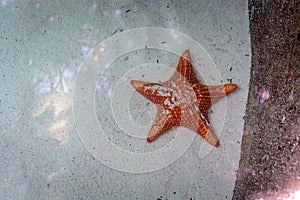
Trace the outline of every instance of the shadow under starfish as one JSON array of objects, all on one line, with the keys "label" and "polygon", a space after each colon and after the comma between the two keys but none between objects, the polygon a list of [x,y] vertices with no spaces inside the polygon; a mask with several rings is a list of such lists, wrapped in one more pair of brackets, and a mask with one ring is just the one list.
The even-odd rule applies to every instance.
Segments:
[{"label": "shadow under starfish", "polygon": [[154,141],[158,136],[171,129],[178,126],[183,126],[197,133],[209,143],[214,146],[219,147],[219,142],[213,129],[210,124],[208,117],[208,111],[212,104],[216,102],[223,97],[231,93],[238,88],[238,84],[210,85],[204,85],[198,80],[191,64],[191,58],[189,50],[185,50],[180,58],[175,72],[171,77],[171,78],[163,82],[158,83],[144,82],[146,81],[131,80],[131,84],[137,91],[155,104],[158,109],[154,122],[148,134],[147,139],[148,143]]}]

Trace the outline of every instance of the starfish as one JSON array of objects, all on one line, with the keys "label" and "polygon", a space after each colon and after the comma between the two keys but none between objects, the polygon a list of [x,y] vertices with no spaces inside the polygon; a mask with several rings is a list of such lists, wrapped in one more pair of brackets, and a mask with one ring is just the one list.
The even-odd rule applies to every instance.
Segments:
[{"label": "starfish", "polygon": [[157,105],[157,113],[155,119],[147,137],[147,142],[152,142],[159,136],[165,132],[177,126],[183,126],[197,133],[210,144],[216,147],[220,146],[215,132],[209,123],[208,112],[212,104],[216,102],[223,97],[231,93],[238,88],[238,84],[210,85],[204,85],[198,80],[191,64],[191,58],[189,50],[185,50],[179,60],[175,73],[167,80],[163,82],[154,83],[136,80],[131,80],[131,85],[142,95]]}]

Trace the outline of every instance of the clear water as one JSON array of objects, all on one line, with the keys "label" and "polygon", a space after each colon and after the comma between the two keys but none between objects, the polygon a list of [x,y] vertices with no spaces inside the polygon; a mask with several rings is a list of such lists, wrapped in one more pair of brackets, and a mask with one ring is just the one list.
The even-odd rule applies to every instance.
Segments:
[{"label": "clear water", "polygon": [[[240,157],[240,143],[242,135],[245,106],[248,88],[250,63],[250,52],[249,29],[247,1],[234,1],[218,2],[206,0],[181,2],[177,1],[168,2],[155,0],[150,1],[25,1],[2,0],[0,8],[0,120],[1,151],[0,174],[0,199],[177,199],[230,199],[234,187],[235,175]],[[202,82],[213,84],[227,83],[229,79],[240,86],[238,90],[212,107],[210,114],[211,123],[218,135],[221,145],[218,149],[211,146],[193,132],[181,127],[164,134],[155,143],[147,144],[145,139],[156,113],[155,106],[136,93],[128,82],[132,79],[139,79],[151,81],[162,81],[168,79],[175,68],[180,55],[184,49],[190,49],[193,63],[197,74]]]}]

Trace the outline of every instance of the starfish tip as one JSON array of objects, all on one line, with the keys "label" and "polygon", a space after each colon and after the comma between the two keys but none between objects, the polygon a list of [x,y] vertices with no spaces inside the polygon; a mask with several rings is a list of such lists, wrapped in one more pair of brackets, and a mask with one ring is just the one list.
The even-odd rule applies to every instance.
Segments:
[{"label": "starfish tip", "polygon": [[155,139],[152,137],[147,137],[147,142],[150,143],[154,141]]},{"label": "starfish tip", "polygon": [[215,147],[219,147],[220,143],[219,145],[219,141],[217,141],[214,145]]},{"label": "starfish tip", "polygon": [[189,61],[191,60],[190,55],[190,53],[188,49],[186,49],[183,53],[181,57],[182,57]]},{"label": "starfish tip", "polygon": [[233,84],[233,86],[234,90],[238,88],[238,85],[237,84]]},{"label": "starfish tip", "polygon": [[232,93],[232,92],[238,88],[238,85],[236,84],[226,84],[224,85],[225,87],[225,93],[228,94]]},{"label": "starfish tip", "polygon": [[136,89],[144,85],[143,84],[141,81],[139,81],[135,80],[131,80],[130,82],[132,86]]}]

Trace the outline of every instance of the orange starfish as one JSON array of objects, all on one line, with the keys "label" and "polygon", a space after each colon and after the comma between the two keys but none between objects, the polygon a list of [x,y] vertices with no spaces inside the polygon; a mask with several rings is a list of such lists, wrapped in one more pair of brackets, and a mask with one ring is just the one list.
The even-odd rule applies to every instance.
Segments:
[{"label": "orange starfish", "polygon": [[177,126],[183,126],[197,133],[209,143],[214,146],[219,147],[219,142],[214,131],[211,126],[208,117],[208,111],[211,105],[226,95],[231,93],[238,88],[237,84],[212,85],[208,86],[200,83],[195,74],[191,62],[190,54],[189,50],[185,50],[180,59],[175,72],[168,81],[153,83],[135,80],[131,80],[132,86],[141,94],[157,105],[158,111],[155,119],[147,138],[147,142],[152,142],[159,136],[165,132]]}]

